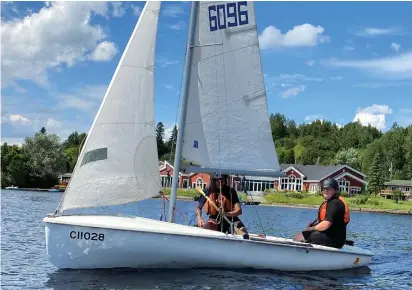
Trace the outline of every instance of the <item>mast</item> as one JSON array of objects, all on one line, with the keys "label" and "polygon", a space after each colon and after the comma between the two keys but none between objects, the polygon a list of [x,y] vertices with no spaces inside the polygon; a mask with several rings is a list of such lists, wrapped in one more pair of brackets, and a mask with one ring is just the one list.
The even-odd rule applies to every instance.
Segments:
[{"label": "mast", "polygon": [[178,134],[177,138],[175,158],[174,163],[174,168],[168,214],[168,222],[172,222],[173,216],[173,212],[175,205],[178,186],[179,180],[179,173],[181,164],[181,160],[183,143],[184,128],[186,119],[186,113],[188,100],[189,80],[192,64],[192,54],[194,42],[196,31],[196,22],[199,5],[199,2],[192,2],[191,9],[188,33],[188,41],[186,51],[186,57],[184,71],[183,85],[181,98],[180,105],[180,114],[178,124]]}]

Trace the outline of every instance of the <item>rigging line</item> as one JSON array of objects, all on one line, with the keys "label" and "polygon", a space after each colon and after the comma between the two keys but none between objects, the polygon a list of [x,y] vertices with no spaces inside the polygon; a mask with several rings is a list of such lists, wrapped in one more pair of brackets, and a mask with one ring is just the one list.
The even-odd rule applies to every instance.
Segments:
[{"label": "rigging line", "polygon": [[[172,139],[171,149],[169,157],[169,160],[172,161],[174,147],[176,147],[177,140],[177,136],[179,133],[179,129],[181,129],[177,127],[179,110],[180,102],[181,97],[178,97],[177,109],[176,108],[175,122],[174,126],[176,126],[176,133],[175,140]],[[181,94],[182,85],[183,81],[183,75],[185,74],[181,74],[180,87],[180,91],[178,96]],[[188,43],[187,42],[185,48],[188,44]],[[173,127],[172,132],[173,134],[173,131],[174,127]],[[188,42],[188,40],[186,41]],[[178,168],[177,170],[179,170]]]},{"label": "rigging line", "polygon": [[[256,205],[254,204],[254,208],[258,218],[260,226],[261,226],[264,236],[266,237],[266,233],[260,218]],[[246,188],[246,200],[247,198],[248,187],[246,187],[246,178],[244,175],[244,184]],[[252,195],[251,193],[250,195],[252,203],[254,203]]]}]

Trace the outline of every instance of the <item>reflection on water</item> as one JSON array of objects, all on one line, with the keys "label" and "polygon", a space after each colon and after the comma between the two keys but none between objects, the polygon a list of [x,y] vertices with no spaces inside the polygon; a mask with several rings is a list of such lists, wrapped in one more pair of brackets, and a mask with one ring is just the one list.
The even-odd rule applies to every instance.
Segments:
[{"label": "reflection on water", "polygon": [[[140,271],[127,269],[76,271],[60,271],[49,262],[45,248],[44,227],[42,220],[45,214],[54,212],[62,193],[36,192],[1,191],[1,208],[2,219],[1,228],[1,261],[2,289],[28,289],[32,290],[39,289],[164,289],[233,289],[237,288],[248,289],[412,289],[412,240],[410,234],[412,216],[390,215],[359,212],[352,212],[348,231],[348,239],[355,240],[356,245],[376,253],[369,267],[343,271],[334,271],[287,273],[282,272],[246,270],[242,271],[231,271],[220,269],[168,270],[148,270]],[[284,237],[291,237],[316,216],[316,209],[300,209],[264,206],[244,206],[242,220],[251,232]],[[162,199],[153,199],[125,206],[107,208],[103,211],[158,219],[163,208]],[[189,218],[194,214],[195,202],[178,201],[177,205],[180,211],[189,214]],[[188,223],[183,219],[177,215],[179,223]],[[258,214],[262,223],[259,222]]]},{"label": "reflection on water", "polygon": [[[350,284],[350,280],[354,278],[359,280],[370,275],[370,270],[367,266],[362,268],[342,271],[286,273],[274,271],[257,271],[253,270],[241,271],[230,271],[222,269],[165,270],[149,270],[139,271],[128,269],[109,270],[65,271],[58,271],[48,274],[48,278],[45,287],[57,290],[79,289],[83,288],[92,289],[233,289],[240,288],[247,289],[289,289],[348,289],[344,284]],[[365,286],[360,284],[352,284],[351,288]]]}]

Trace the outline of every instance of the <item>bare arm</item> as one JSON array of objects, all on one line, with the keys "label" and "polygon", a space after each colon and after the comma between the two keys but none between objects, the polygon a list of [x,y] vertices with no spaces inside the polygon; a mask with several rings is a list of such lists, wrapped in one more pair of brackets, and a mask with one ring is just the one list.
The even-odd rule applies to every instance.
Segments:
[{"label": "bare arm", "polygon": [[321,222],[314,226],[306,228],[306,231],[314,231],[312,230],[320,231],[324,231],[328,229],[333,224],[330,222],[325,220]]},{"label": "bare arm", "polygon": [[234,210],[226,213],[226,216],[230,217],[234,217],[238,216],[242,214],[242,209],[240,203],[236,203],[234,206]]},{"label": "bare arm", "polygon": [[197,206],[196,207],[196,213],[197,223],[199,227],[203,227],[204,223],[202,217],[202,211],[199,205]]}]

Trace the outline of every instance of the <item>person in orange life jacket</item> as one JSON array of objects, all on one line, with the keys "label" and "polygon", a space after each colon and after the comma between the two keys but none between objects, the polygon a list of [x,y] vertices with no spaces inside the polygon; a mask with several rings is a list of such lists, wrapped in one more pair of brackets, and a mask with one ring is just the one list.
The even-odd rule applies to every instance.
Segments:
[{"label": "person in orange life jacket", "polygon": [[318,216],[316,220],[308,225],[308,227],[302,232],[295,235],[294,240],[338,248],[342,248],[345,244],[346,240],[346,227],[350,220],[350,214],[348,205],[344,199],[339,196],[339,185],[335,179],[326,179],[323,183],[322,190],[323,196],[325,200],[320,207],[318,211]]},{"label": "person in orange life jacket", "polygon": [[[199,199],[197,207],[196,207],[197,221],[198,226],[207,229],[231,233],[230,224],[220,215],[224,214],[234,225],[236,227],[242,231],[247,235],[246,229],[244,225],[238,217],[242,214],[242,210],[236,190],[227,185],[227,175],[218,176],[214,174],[211,179],[210,185],[206,193],[206,194],[220,210],[218,212],[212,204],[203,196]],[[205,210],[209,217],[206,223],[203,221],[201,213],[204,206]]]}]

